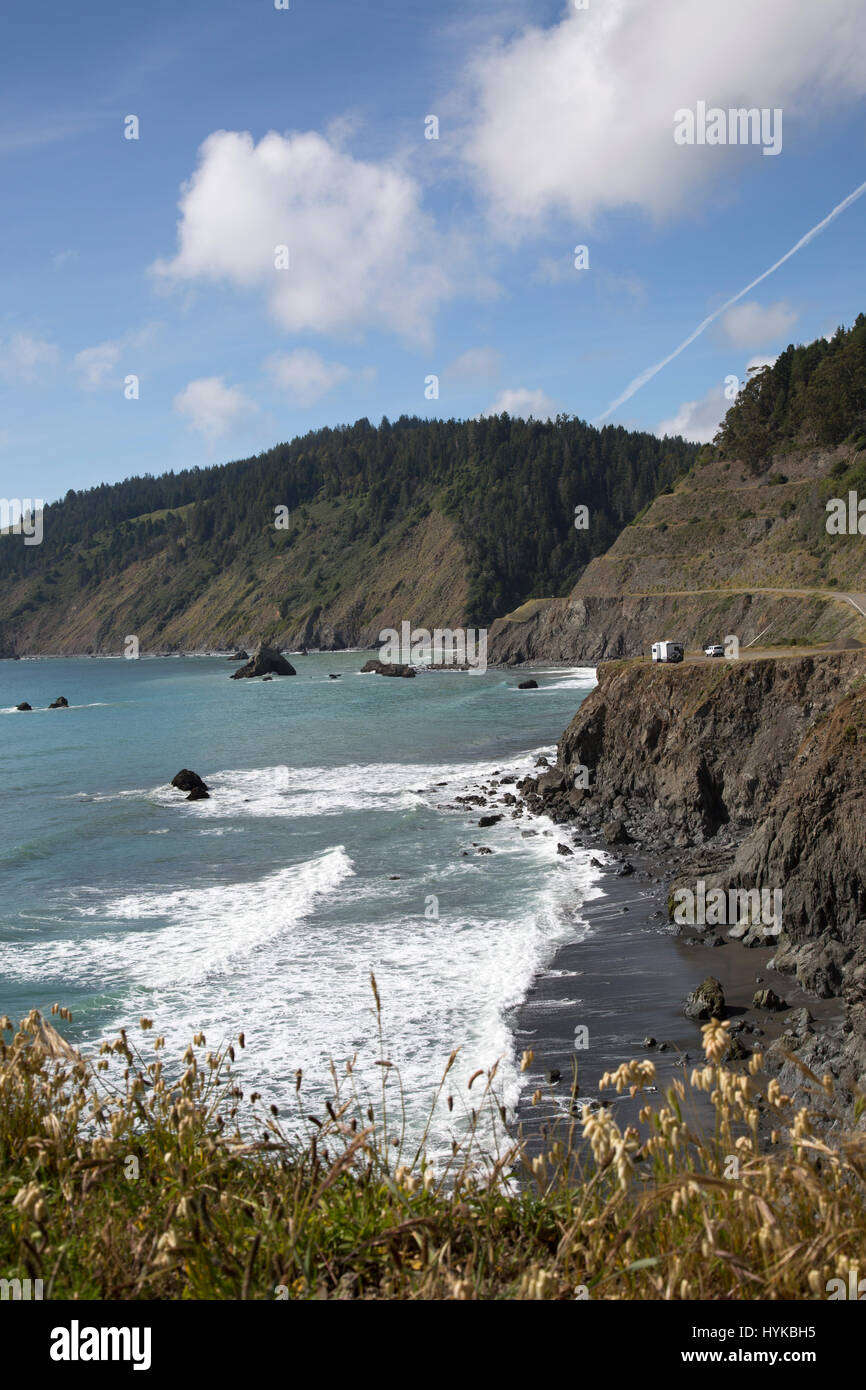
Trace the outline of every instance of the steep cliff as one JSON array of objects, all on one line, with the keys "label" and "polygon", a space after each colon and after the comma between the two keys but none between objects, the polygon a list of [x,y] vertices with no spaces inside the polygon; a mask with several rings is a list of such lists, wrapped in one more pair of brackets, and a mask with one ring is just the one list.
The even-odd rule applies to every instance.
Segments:
[{"label": "steep cliff", "polygon": [[[795,975],[803,988],[821,997],[842,997],[846,1019],[840,1036],[818,1036],[809,1028],[783,1040],[811,1065],[831,1069],[852,1094],[866,1069],[866,657],[850,652],[809,657],[653,668],[645,663],[612,663],[599,667],[599,682],[563,735],[558,750],[559,779],[524,789],[558,819],[575,818],[589,830],[634,841],[665,856],[673,886],[703,881],[711,888],[782,891],[782,931],[770,938],[745,932],[745,944],[772,944],[776,969]],[[589,771],[589,789],[581,788],[581,766]]]},{"label": "steep cliff", "polygon": [[[625,526],[609,549],[591,560],[568,597],[530,604],[493,624],[488,649],[491,660],[505,664],[536,660],[589,662],[642,655],[657,637],[675,638],[695,647],[734,633],[743,645],[759,641],[764,645],[819,645],[866,638],[866,555],[860,534],[828,534],[827,501],[866,494],[866,441],[859,440],[830,449],[795,448],[749,470],[737,460],[703,456],[681,480],[661,491],[650,506]],[[859,607],[844,596],[852,593]]]}]

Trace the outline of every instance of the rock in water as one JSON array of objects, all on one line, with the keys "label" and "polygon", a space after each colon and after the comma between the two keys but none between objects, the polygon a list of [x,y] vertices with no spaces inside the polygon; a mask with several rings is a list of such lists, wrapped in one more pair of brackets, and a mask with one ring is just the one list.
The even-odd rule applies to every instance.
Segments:
[{"label": "rock in water", "polygon": [[208,789],[206,784],[196,772],[188,769],[183,769],[171,780],[171,785],[184,792],[191,792],[196,789],[206,793]]},{"label": "rock in water", "polygon": [[529,680],[519,683],[517,688],[522,690],[531,689],[537,689],[539,684],[533,679],[529,679]]},{"label": "rock in water", "polygon": [[414,667],[408,664],[390,663],[383,663],[377,659],[371,659],[360,669],[362,674],[374,673],[388,677],[414,678],[416,673]]},{"label": "rock in water", "polygon": [[295,668],[291,664],[277,649],[261,642],[254,657],[245,665],[231,674],[231,679],[258,677],[271,674],[275,675],[292,676],[296,674]]},{"label": "rock in water", "polygon": [[341,679],[341,674],[329,674],[328,679],[331,680],[337,680]]},{"label": "rock in water", "polygon": [[502,814],[495,814],[481,817],[478,823],[480,828],[486,828],[495,824],[502,820],[503,818]]},{"label": "rock in water", "polygon": [[209,793],[203,784],[192,787],[186,799],[189,801],[195,801],[201,799],[209,799]]},{"label": "rock in water", "polygon": [[49,709],[64,708],[69,708],[67,697],[60,696],[48,706]]},{"label": "rock in water", "polygon": [[686,1016],[696,1020],[707,1020],[712,1018],[723,1019],[726,1013],[726,1006],[723,990],[719,981],[713,977],[707,977],[689,996],[684,1009]]},{"label": "rock in water", "polygon": [[238,649],[235,653],[227,658],[228,661],[233,662],[241,661],[245,662],[249,660],[249,654],[242,649]]},{"label": "rock in water", "polygon": [[16,706],[17,711],[32,711],[32,707],[28,702],[24,702]]}]

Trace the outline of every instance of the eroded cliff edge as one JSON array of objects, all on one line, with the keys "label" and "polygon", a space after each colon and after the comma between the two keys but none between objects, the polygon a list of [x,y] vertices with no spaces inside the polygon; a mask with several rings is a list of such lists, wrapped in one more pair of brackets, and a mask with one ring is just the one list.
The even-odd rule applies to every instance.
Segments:
[{"label": "eroded cliff edge", "polygon": [[[559,741],[557,776],[523,790],[558,820],[574,819],[589,832],[633,841],[665,858],[673,890],[703,880],[708,887],[783,891],[782,931],[773,937],[775,966],[820,998],[840,997],[845,1020],[836,1030],[799,1026],[779,1040],[769,1061],[786,1072],[783,1085],[798,1079],[783,1054],[790,1050],[821,1075],[830,1070],[852,1100],[866,1074],[866,658],[856,651],[786,659],[746,660],[654,668],[644,663],[611,663],[598,667],[599,682]],[[745,942],[767,944],[766,937],[746,932]]]}]

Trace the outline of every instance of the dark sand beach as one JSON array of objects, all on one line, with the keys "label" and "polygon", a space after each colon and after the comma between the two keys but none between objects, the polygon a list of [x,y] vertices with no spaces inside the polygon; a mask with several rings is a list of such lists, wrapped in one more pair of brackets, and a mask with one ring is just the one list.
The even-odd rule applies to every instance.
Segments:
[{"label": "dark sand beach", "polygon": [[[742,1038],[749,1051],[761,1051],[783,1031],[787,1012],[806,1007],[817,1021],[841,1017],[840,1000],[820,1000],[803,992],[792,978],[768,968],[772,948],[745,948],[734,940],[717,947],[687,943],[667,917],[667,887],[676,867],[649,861],[630,851],[626,858],[636,871],[628,877],[617,876],[625,858],[595,851],[604,864],[603,895],[586,904],[581,914],[591,929],[584,939],[562,945],[546,970],[539,974],[513,1019],[517,1055],[530,1048],[534,1055],[516,1115],[533,1153],[543,1146],[545,1128],[569,1115],[574,1071],[577,1066],[577,1094],[582,1100],[613,1098],[618,1124],[636,1123],[638,1110],[645,1101],[617,1095],[613,1088],[597,1091],[601,1076],[633,1058],[654,1061],[658,1091],[651,1099],[659,1100],[674,1078],[683,1076],[685,1057],[689,1067],[702,1064],[701,1026],[684,1015],[685,998],[710,974],[723,986],[731,1022],[740,1020],[762,1032],[743,1031]],[[755,990],[772,987],[790,1008],[776,1015],[751,1008]],[[586,1049],[575,1050],[575,1029],[586,1028]],[[707,1101],[700,1107],[704,1122],[713,1118]],[[558,1070],[562,1078],[552,1084],[547,1077]],[[657,1046],[645,1047],[646,1038],[655,1038]],[[542,1098],[533,1105],[533,1095],[540,1089]]]}]

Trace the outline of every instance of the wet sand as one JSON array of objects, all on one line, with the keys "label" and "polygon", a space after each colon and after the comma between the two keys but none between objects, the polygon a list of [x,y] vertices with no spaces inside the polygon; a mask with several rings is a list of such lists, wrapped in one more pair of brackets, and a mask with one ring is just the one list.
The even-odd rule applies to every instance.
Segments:
[{"label": "wet sand", "polygon": [[[620,858],[596,849],[595,856],[604,863],[603,896],[590,901],[580,912],[592,929],[584,939],[563,945],[547,969],[537,976],[526,998],[511,1017],[517,1056],[529,1048],[535,1053],[516,1112],[531,1153],[543,1147],[545,1128],[569,1115],[575,1068],[580,1099],[613,1099],[618,1124],[637,1123],[637,1111],[646,1100],[617,1097],[614,1089],[597,1090],[601,1075],[632,1059],[651,1059],[656,1065],[658,1093],[649,1099],[661,1101],[672,1079],[683,1076],[683,1060],[688,1057],[688,1068],[702,1064],[701,1025],[684,1016],[686,996],[710,975],[722,984],[730,1018],[758,1026],[763,1033],[742,1032],[748,1051],[761,1051],[782,1032],[788,1011],[806,1006],[816,1020],[841,1017],[840,1000],[820,1000],[803,992],[792,978],[767,968],[771,947],[747,948],[726,939],[724,946],[689,945],[667,918],[667,886],[675,871],[630,852]],[[790,1007],[777,1015],[751,1009],[753,994],[759,988],[772,988]],[[713,1117],[707,1100],[690,1117],[703,1128]],[[587,1047],[576,1050],[575,1029],[585,1027]],[[626,878],[615,876],[626,858],[636,871]],[[667,1048],[644,1046],[648,1036]],[[558,1070],[562,1078],[552,1083],[547,1074]],[[531,1103],[535,1090],[543,1092],[539,1103]]]}]

